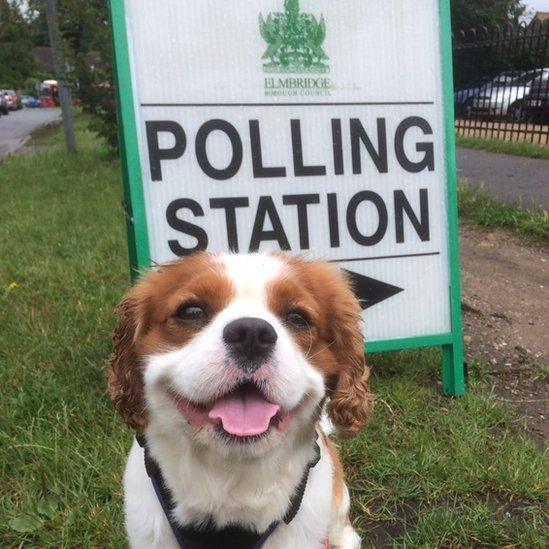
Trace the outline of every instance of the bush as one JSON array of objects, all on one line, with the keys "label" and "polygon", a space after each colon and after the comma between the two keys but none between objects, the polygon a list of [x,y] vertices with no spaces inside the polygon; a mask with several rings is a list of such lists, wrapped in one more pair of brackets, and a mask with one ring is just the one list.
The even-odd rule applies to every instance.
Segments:
[{"label": "bush", "polygon": [[89,125],[90,129],[99,135],[113,149],[118,149],[118,132],[115,93],[113,82],[112,66],[109,58],[102,57],[101,62],[102,66],[91,68],[85,59],[79,62],[76,69],[80,87],[80,96],[83,111],[92,115]]}]

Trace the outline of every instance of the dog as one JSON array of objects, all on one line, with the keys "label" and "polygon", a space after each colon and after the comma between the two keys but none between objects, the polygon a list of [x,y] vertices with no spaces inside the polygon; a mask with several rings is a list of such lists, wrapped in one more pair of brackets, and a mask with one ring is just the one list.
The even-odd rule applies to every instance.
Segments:
[{"label": "dog", "polygon": [[350,501],[336,447],[328,437],[331,423],[342,437],[356,436],[371,414],[373,397],[368,388],[369,371],[365,363],[361,325],[361,309],[343,272],[333,265],[280,253],[243,255],[200,252],[151,271],[136,284],[118,306],[119,325],[114,334],[114,352],[109,369],[108,390],[117,411],[138,436],[131,449],[124,477],[124,502],[127,533],[131,548],[251,548],[280,549],[359,548],[361,542],[349,519]]}]

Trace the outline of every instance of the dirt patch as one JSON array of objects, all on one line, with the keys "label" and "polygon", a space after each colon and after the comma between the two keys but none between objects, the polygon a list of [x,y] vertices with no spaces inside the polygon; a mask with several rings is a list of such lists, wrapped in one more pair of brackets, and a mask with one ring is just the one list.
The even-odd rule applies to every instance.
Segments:
[{"label": "dirt patch", "polygon": [[516,428],[525,433],[537,443],[545,446],[549,440],[549,382],[545,379],[540,379],[533,376],[531,371],[527,371],[502,376],[494,385],[494,394],[513,409],[514,413],[521,419]]},{"label": "dirt patch", "polygon": [[414,527],[416,523],[422,506],[419,500],[411,498],[405,498],[401,504],[395,509],[394,509],[390,520],[378,520],[366,518],[360,521],[359,525],[363,539],[363,547],[380,548],[389,548],[394,546],[394,542],[405,535],[407,531]]},{"label": "dirt patch", "polygon": [[[456,502],[451,500],[443,499],[435,501],[424,502],[411,498],[405,498],[402,503],[394,511],[390,520],[362,519],[358,525],[362,535],[364,548],[389,548],[397,546],[404,546],[402,539],[408,531],[416,527],[418,520],[422,513],[437,509],[442,512],[446,509],[456,509]],[[536,502],[527,500],[510,493],[500,492],[472,493],[467,501],[460,502],[458,506],[464,508],[484,504],[489,508],[494,519],[498,521],[514,521],[518,527],[528,521],[534,520],[535,516],[532,511],[532,507]]]},{"label": "dirt patch", "polygon": [[530,245],[502,230],[487,231],[465,224],[461,231],[461,249],[463,292],[462,302],[466,355],[469,362],[478,359],[489,364],[495,383],[495,393],[525,419],[526,430],[536,441],[543,442],[549,440],[549,424],[547,417],[549,398],[549,384],[545,378],[535,376],[540,366],[549,364],[549,247]]},{"label": "dirt patch", "polygon": [[527,245],[508,233],[500,230],[485,231],[469,226],[462,226],[461,243],[464,324],[466,348],[469,356],[482,357],[496,368],[524,364],[549,364],[549,331],[547,325],[549,318],[549,248]]}]

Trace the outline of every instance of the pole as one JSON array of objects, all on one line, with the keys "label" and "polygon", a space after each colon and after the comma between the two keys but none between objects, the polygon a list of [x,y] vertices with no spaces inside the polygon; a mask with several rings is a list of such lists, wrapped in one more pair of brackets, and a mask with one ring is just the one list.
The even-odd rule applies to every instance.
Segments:
[{"label": "pole", "polygon": [[76,153],[76,143],[71,109],[70,94],[70,90],[65,79],[65,70],[61,46],[61,41],[57,15],[56,0],[45,0],[45,4],[46,16],[53,57],[54,70],[58,85],[59,102],[61,107],[66,146],[69,153]]}]

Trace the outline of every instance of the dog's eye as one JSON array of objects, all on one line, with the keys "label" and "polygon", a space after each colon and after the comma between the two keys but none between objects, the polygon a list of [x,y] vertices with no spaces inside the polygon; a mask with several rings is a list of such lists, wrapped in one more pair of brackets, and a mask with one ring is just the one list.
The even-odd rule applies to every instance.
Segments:
[{"label": "dog's eye", "polygon": [[307,314],[303,311],[294,309],[288,311],[285,315],[285,319],[286,323],[290,325],[294,328],[299,330],[306,329],[310,326],[310,322]]},{"label": "dog's eye", "polygon": [[208,313],[206,307],[198,303],[185,303],[178,308],[174,316],[177,320],[187,322],[199,322],[204,321],[207,317]]}]

